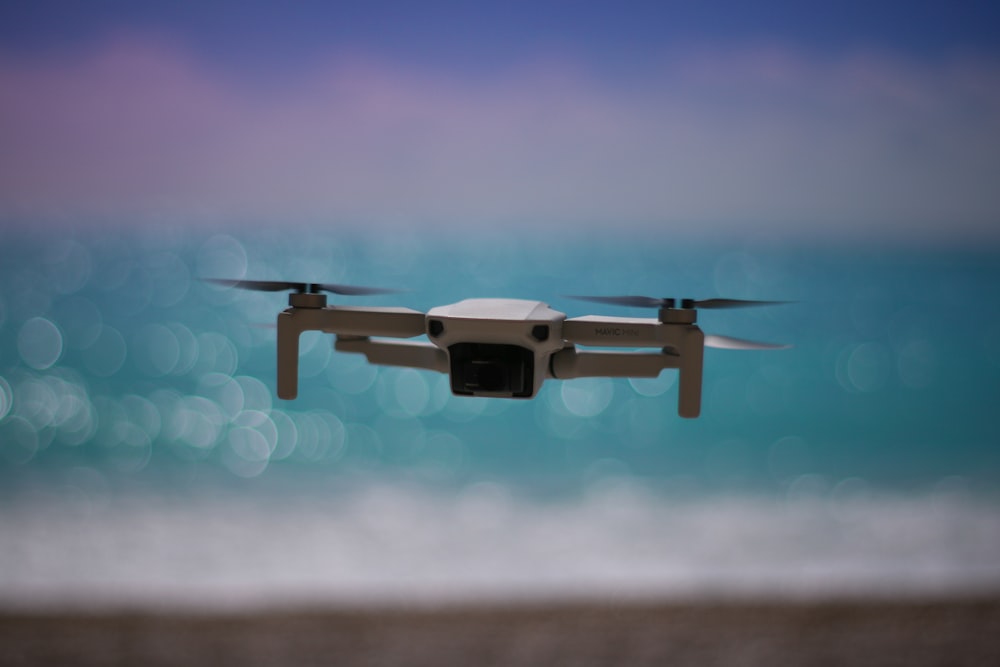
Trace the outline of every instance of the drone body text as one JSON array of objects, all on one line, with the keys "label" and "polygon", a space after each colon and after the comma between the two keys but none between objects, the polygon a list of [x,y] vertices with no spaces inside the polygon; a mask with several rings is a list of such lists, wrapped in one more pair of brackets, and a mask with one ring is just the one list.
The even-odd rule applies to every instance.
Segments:
[{"label": "drone body text", "polygon": [[634,328],[618,327],[595,327],[594,331],[596,336],[615,337],[639,337],[640,333],[638,329]]}]

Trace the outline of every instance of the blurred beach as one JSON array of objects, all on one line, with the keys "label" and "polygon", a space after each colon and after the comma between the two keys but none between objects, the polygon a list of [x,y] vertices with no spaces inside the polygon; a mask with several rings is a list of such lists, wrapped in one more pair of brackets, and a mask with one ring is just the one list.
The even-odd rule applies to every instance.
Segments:
[{"label": "blurred beach", "polygon": [[341,664],[364,665],[663,665],[905,665],[910,666],[994,664],[1000,657],[1000,602],[948,599],[895,602],[835,603],[709,602],[650,604],[623,604],[612,601],[588,605],[477,606],[431,609],[407,608],[320,611],[313,609],[255,614],[195,615],[135,613],[22,615],[0,614],[0,663],[7,665],[244,665],[248,666]]},{"label": "blurred beach", "polygon": [[294,479],[290,485],[275,475],[235,489],[226,481],[114,488],[77,473],[72,487],[34,481],[31,494],[3,506],[0,557],[0,665],[393,664],[767,665],[782,664],[984,665],[1000,659],[1000,596],[997,585],[1000,524],[994,507],[945,487],[923,496],[873,498],[812,494],[792,498],[684,496],[679,490],[654,492],[628,479],[604,478],[582,495],[542,497],[488,482],[455,491],[434,490],[405,480],[353,481]]},{"label": "blurred beach", "polygon": [[653,602],[676,599],[755,598],[780,600],[879,599],[993,595],[1000,592],[1000,522],[994,504],[944,486],[922,495],[860,495],[856,489],[797,489],[794,497],[691,494],[683,489],[656,489],[627,477],[605,475],[582,490],[562,492],[482,481],[448,491],[401,478],[349,479],[271,473],[268,478],[237,485],[222,477],[141,485],[133,479],[116,487],[77,469],[61,485],[37,479],[1,506],[0,603],[6,608],[44,611],[137,609],[225,612],[274,607],[533,603],[614,599]]},{"label": "blurred beach", "polygon": [[0,513],[0,665],[284,665],[289,664],[516,665],[773,665],[777,664],[984,665],[1000,659],[999,521],[995,508],[946,485],[922,496],[864,497],[801,488],[794,497],[709,497],[647,488],[630,479],[603,477],[584,492],[557,496],[483,481],[458,490],[433,489],[407,480],[284,479],[274,471],[241,487],[222,477],[167,484],[130,479],[124,488],[76,470],[63,485],[37,479]]}]

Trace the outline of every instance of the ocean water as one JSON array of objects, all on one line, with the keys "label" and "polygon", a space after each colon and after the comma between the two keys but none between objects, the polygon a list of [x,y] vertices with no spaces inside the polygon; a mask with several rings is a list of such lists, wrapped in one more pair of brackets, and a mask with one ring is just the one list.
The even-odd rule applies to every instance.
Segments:
[{"label": "ocean water", "polygon": [[[1000,250],[966,248],[674,241],[661,237],[423,236],[414,232],[283,234],[273,229],[196,229],[165,226],[125,230],[0,230],[0,603],[11,605],[220,605],[596,596],[905,594],[996,591],[1000,586],[1000,428],[995,417],[1000,388]],[[274,396],[274,316],[286,306],[283,295],[232,290],[204,283],[202,277],[325,281],[404,288],[402,293],[342,302],[427,308],[471,297],[537,298],[568,314],[652,315],[635,309],[600,307],[567,299],[566,294],[635,294],[789,300],[780,307],[699,313],[705,332],[792,344],[789,350],[761,352],[706,350],[702,417],[678,418],[676,373],[668,370],[655,380],[599,379],[547,382],[534,401],[453,398],[445,376],[410,369],[378,368],[332,350],[332,336],[308,333],[302,339],[299,399],[287,403]]]}]

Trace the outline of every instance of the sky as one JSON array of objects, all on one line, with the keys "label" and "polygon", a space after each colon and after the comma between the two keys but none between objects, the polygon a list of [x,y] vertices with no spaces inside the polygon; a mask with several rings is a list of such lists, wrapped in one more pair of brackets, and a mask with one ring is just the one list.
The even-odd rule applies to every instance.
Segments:
[{"label": "sky", "polygon": [[7,228],[41,221],[80,225],[102,222],[166,220],[202,225],[232,222],[469,229],[513,225],[525,228],[658,230],[695,237],[737,233],[846,238],[997,241],[1000,232],[1000,9],[988,2],[845,2],[823,7],[776,0],[755,3],[439,2],[43,2],[4,2],[0,17],[0,220]]}]

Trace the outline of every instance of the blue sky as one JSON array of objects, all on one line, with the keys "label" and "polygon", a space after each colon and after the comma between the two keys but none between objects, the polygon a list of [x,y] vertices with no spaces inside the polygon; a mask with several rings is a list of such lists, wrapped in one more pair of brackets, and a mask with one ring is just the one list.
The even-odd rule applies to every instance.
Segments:
[{"label": "blue sky", "polygon": [[997,237],[1000,203],[994,184],[1000,179],[1000,10],[990,3],[712,3],[436,2],[160,3],[7,2],[0,10],[0,140],[8,147],[0,161],[0,214],[5,220],[176,217],[206,221],[253,218],[419,225],[604,225],[610,220],[640,230],[665,227],[697,235],[760,228],[816,236]]},{"label": "blue sky", "polygon": [[521,1],[487,3],[436,1],[377,0],[372,2],[327,2],[311,0],[288,3],[250,1],[192,2],[160,2],[41,0],[34,2],[7,2],[1,10],[0,41],[9,48],[31,50],[62,49],[104,37],[110,30],[131,29],[167,33],[204,52],[233,62],[265,56],[291,62],[312,57],[336,44],[353,44],[402,58],[443,62],[459,57],[469,66],[482,66],[562,48],[596,62],[639,60],[671,43],[726,43],[745,41],[779,41],[791,47],[835,55],[856,48],[885,48],[921,57],[937,57],[958,52],[997,54],[1000,50],[1000,9],[991,2],[886,2],[844,1],[833,5],[775,0],[764,2],[625,2]]}]

